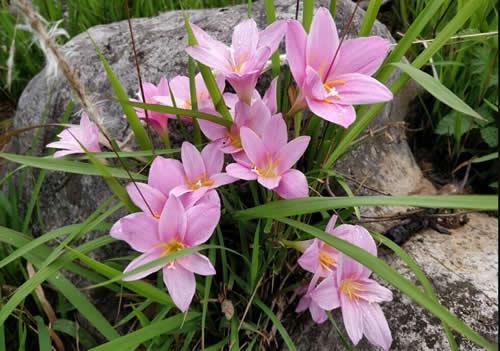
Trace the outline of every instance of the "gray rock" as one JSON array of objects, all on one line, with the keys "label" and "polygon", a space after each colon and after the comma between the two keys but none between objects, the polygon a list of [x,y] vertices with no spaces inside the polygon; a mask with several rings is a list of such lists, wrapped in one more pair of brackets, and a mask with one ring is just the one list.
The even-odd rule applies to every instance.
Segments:
[{"label": "gray rock", "polygon": [[[415,162],[401,130],[388,130],[393,142],[389,142],[384,138],[369,138],[368,142],[341,159],[336,168],[359,181],[351,184],[360,194],[367,191],[363,186],[357,189],[359,183],[388,192],[402,194],[413,192],[420,186],[422,174]],[[171,77],[179,73],[186,74],[187,55],[183,51],[187,41],[181,13],[173,11],[153,18],[134,19],[133,23],[143,79],[147,81],[158,82],[161,76]],[[43,220],[47,229],[83,221],[110,193],[103,181],[97,177],[78,176],[53,172],[47,175],[40,198]],[[97,103],[101,114],[102,123],[114,138],[122,141],[130,132],[119,105],[113,101],[113,93],[103,68],[87,35],[83,33],[69,41],[63,48],[70,62]],[[41,72],[27,86],[20,99],[14,123],[16,129],[48,122],[57,122],[71,98],[70,88],[62,77],[51,81],[46,79],[45,72]],[[88,31],[108,60],[130,96],[134,95],[138,86],[127,23],[123,21],[94,27]],[[223,41],[229,42],[233,26],[246,17],[246,6],[236,6],[228,8],[189,11],[190,20]],[[409,103],[415,97],[415,89],[410,86],[401,90],[392,103],[385,107],[373,124],[373,128],[404,120]],[[44,145],[53,140],[56,133],[52,127],[40,130],[39,138],[35,141],[35,132],[26,132],[14,140],[10,151],[21,154],[45,154]],[[354,4],[348,0],[337,1],[336,23],[341,32],[354,8]],[[293,18],[295,11],[295,3],[283,0],[275,1],[277,18]],[[28,178],[21,194],[21,204],[26,204],[29,200],[35,177],[29,170]],[[265,16],[261,1],[252,5],[253,14],[262,29],[265,25]],[[388,38],[394,42],[385,26],[376,21],[372,33]],[[363,10],[358,10],[348,36],[355,35],[362,19]],[[36,220],[32,227],[35,233],[42,231]],[[182,139],[173,127],[175,140]],[[74,115],[70,121],[77,121]]]},{"label": "gray rock", "polygon": [[[468,223],[463,227],[453,230],[451,236],[440,234],[431,229],[423,231],[412,238],[403,247],[416,261],[426,274],[436,289],[440,302],[476,331],[488,339],[497,342],[498,334],[498,219],[484,214],[470,214]],[[448,343],[439,320],[394,289],[394,302],[381,304],[393,334],[394,341],[391,349],[404,351],[411,350],[420,351],[449,349]],[[300,351],[313,350],[320,351],[343,350],[336,332],[328,322],[319,326],[313,323],[308,315],[303,315],[300,323],[292,322],[291,326],[298,325],[291,335]],[[415,276],[398,257],[384,250],[381,255],[392,267],[415,283]],[[481,350],[481,348],[461,337],[456,337],[460,350]],[[375,350],[364,338],[356,350]],[[334,316],[343,329],[340,314],[336,312]]]}]

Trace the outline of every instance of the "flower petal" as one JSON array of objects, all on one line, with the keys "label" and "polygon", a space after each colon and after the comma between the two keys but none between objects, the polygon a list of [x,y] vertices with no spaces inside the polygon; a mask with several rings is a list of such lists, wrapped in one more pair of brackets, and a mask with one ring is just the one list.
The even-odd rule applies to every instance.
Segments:
[{"label": "flower petal", "polygon": [[230,184],[238,180],[237,178],[231,176],[226,173],[217,173],[219,174],[215,174],[210,177],[210,180],[214,181],[214,184],[210,187],[213,189],[225,185]]},{"label": "flower petal", "polygon": [[184,184],[184,179],[185,177],[184,170],[180,161],[173,159],[169,159],[159,156],[157,156],[152,163],[149,173],[148,179],[148,183],[150,186],[159,190],[166,196],[168,196],[171,190],[177,186]]},{"label": "flower petal", "polygon": [[305,295],[303,296],[302,296],[295,310],[295,312],[300,313],[308,309],[310,305],[311,301],[311,299],[309,296]]},{"label": "flower petal", "polygon": [[[162,248],[154,248],[142,254],[138,257],[132,261],[131,261],[129,265],[125,268],[124,273],[130,272],[136,269],[140,269],[140,267],[150,262],[160,258],[163,255],[164,251]],[[132,274],[123,278],[124,281],[131,281],[140,279],[145,277],[157,271],[162,268],[165,264],[160,264],[156,266],[148,269],[138,273]]]},{"label": "flower petal", "polygon": [[348,105],[369,104],[393,100],[393,93],[384,85],[375,79],[366,75],[356,73],[346,74],[337,77],[336,79],[346,82],[335,86],[339,94],[340,99],[337,104]]},{"label": "flower petal", "polygon": [[239,62],[244,62],[252,54],[256,51],[259,38],[259,34],[256,22],[252,19],[246,19],[238,24],[234,29],[232,37],[232,44],[231,48],[233,49],[235,60]]},{"label": "flower petal", "polygon": [[371,37],[366,37],[347,40],[344,41],[340,49],[331,73],[332,77],[348,73],[358,73],[371,76],[378,70],[388,53],[390,46],[390,42],[382,37],[376,36],[369,36]]},{"label": "flower petal", "polygon": [[183,105],[183,101],[190,101],[191,99],[190,92],[190,88],[189,77],[179,75],[174,77],[174,78],[170,80],[170,89],[171,89],[175,99],[176,104],[179,108]]},{"label": "flower petal", "polygon": [[187,270],[178,264],[171,266],[167,266],[163,268],[163,276],[164,282],[171,297],[176,306],[183,312],[187,311],[195,293],[196,283],[194,273]]},{"label": "flower petal", "polygon": [[319,306],[313,301],[312,301],[309,307],[309,310],[311,314],[312,320],[318,324],[321,324],[325,322],[328,318],[326,312]]},{"label": "flower petal", "polygon": [[320,73],[320,78],[323,80],[331,64],[336,50],[339,44],[339,39],[334,21],[328,9],[321,7],[317,11],[312,21],[311,26],[307,40],[306,51],[306,59],[307,65],[312,67],[315,70]]},{"label": "flower petal", "polygon": [[282,39],[287,29],[287,25],[286,21],[282,20],[278,20],[269,25],[269,26],[259,33],[259,37],[258,46],[266,46],[270,48],[272,53],[277,50]]},{"label": "flower petal", "polygon": [[310,136],[300,136],[287,144],[280,149],[277,155],[278,165],[278,172],[281,174],[288,170],[299,160],[306,150],[310,140]]},{"label": "flower petal", "polygon": [[287,145],[288,135],[287,127],[285,122],[280,113],[276,115],[272,116],[263,133],[262,138],[267,150],[270,154],[274,154],[279,152],[279,150]]},{"label": "flower petal", "polygon": [[155,218],[142,212],[138,212],[125,216],[115,223],[111,229],[110,235],[115,238],[126,242],[136,251],[145,252],[149,250],[160,243],[158,231],[158,220]]},{"label": "flower petal", "polygon": [[342,293],[341,292],[340,297],[342,311],[342,315],[345,329],[346,329],[347,333],[354,345],[356,346],[361,339],[363,335],[363,318],[362,311],[358,303],[354,300],[350,300],[349,297]]},{"label": "flower petal", "polygon": [[133,182],[135,183],[130,183],[125,187],[131,199],[134,203],[137,206],[144,212],[149,214],[153,216],[158,216],[161,212],[165,203],[166,199],[165,195],[159,190],[154,188],[148,184],[137,182]]},{"label": "flower petal", "polygon": [[215,123],[205,120],[199,119],[198,122],[200,126],[200,128],[203,133],[209,140],[214,141],[226,137],[228,133],[228,128],[219,124]]},{"label": "flower petal", "polygon": [[321,308],[329,311],[334,309],[340,307],[340,300],[338,294],[338,290],[332,275],[328,275],[311,293],[311,297],[314,302]]},{"label": "flower petal", "polygon": [[282,174],[280,183],[278,187],[274,190],[278,195],[284,199],[303,198],[308,196],[308,191],[309,191],[307,179],[303,173],[295,169],[291,169]]},{"label": "flower petal", "polygon": [[162,242],[168,242],[173,239],[183,240],[186,230],[186,213],[184,208],[182,204],[179,199],[175,195],[171,195],[168,199],[164,207],[159,220],[159,236]]},{"label": "flower petal", "polygon": [[248,180],[256,180],[257,178],[257,174],[251,171],[250,169],[243,166],[238,163],[232,163],[226,166],[226,170],[227,174],[231,176],[239,179]]},{"label": "flower petal", "polygon": [[363,306],[363,314],[364,334],[367,338],[372,344],[380,347],[387,351],[390,347],[392,343],[392,337],[390,329],[386,319],[380,306],[377,304],[364,303]]},{"label": "flower petal", "polygon": [[242,127],[240,131],[240,135],[243,148],[247,156],[251,162],[257,165],[264,161],[266,156],[266,151],[264,143],[261,139],[255,132],[250,129],[246,127]]},{"label": "flower petal", "polygon": [[216,70],[223,72],[229,72],[228,67],[230,67],[230,64],[226,57],[212,49],[208,49],[199,45],[195,45],[186,48],[185,50],[188,54],[190,56],[197,61]]},{"label": "flower petal", "polygon": [[358,293],[362,299],[366,300],[369,303],[378,303],[386,301],[392,301],[393,297],[392,291],[381,285],[377,282],[371,279],[364,279],[357,281],[363,285],[362,291]]},{"label": "flower petal", "polygon": [[215,206],[205,205],[196,205],[186,211],[187,224],[187,228],[184,241],[187,245],[192,246],[200,245],[208,240],[214,231],[220,219],[220,208]]},{"label": "flower petal", "polygon": [[183,142],[181,149],[181,156],[182,162],[186,176],[191,182],[196,182],[198,179],[206,174],[206,170],[205,166],[204,161],[200,153],[193,144],[187,142]]},{"label": "flower petal", "polygon": [[319,264],[319,249],[318,240],[313,240],[312,244],[310,245],[298,259],[298,263],[300,267],[309,272],[314,273],[318,270]]},{"label": "flower petal", "polygon": [[266,188],[272,190],[276,188],[280,184],[281,176],[270,177],[266,177],[258,176],[257,180],[259,184],[260,184]]},{"label": "flower petal", "polygon": [[180,264],[184,268],[187,270],[197,274],[206,276],[211,275],[215,275],[216,273],[215,269],[209,259],[205,256],[196,252],[191,254],[184,256],[176,260],[176,263]]},{"label": "flower petal", "polygon": [[301,23],[295,20],[289,20],[285,41],[286,43],[286,52],[290,70],[300,89],[305,79],[306,59],[306,54],[307,35]]},{"label": "flower petal", "polygon": [[224,159],[224,155],[215,144],[207,144],[201,152],[201,156],[206,170],[206,176],[209,177],[215,174],[220,173],[223,167]]},{"label": "flower petal", "polygon": [[326,226],[325,231],[326,232],[332,234],[334,233],[334,228],[338,217],[336,216],[338,215],[332,215],[329,221]]},{"label": "flower petal", "polygon": [[271,81],[271,82],[262,99],[263,103],[266,105],[272,115],[277,113],[277,99],[276,94],[277,90],[277,86],[278,76]]},{"label": "flower petal", "polygon": [[324,119],[328,121],[339,125],[345,128],[349,127],[356,119],[356,113],[354,109],[351,105],[341,105],[313,99],[306,97],[307,103],[311,111],[315,114]]}]

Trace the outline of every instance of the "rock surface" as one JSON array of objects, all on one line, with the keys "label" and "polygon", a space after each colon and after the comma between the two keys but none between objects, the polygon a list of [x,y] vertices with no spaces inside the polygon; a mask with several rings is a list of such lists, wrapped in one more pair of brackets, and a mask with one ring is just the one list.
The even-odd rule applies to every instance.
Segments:
[{"label": "rock surface", "polygon": [[[421,186],[422,174],[412,155],[401,130],[389,130],[392,141],[388,142],[385,137],[370,138],[368,142],[342,159],[336,169],[358,180],[351,186],[360,193],[366,193],[366,187],[358,187],[360,182],[383,191],[399,194],[414,192]],[[180,12],[169,12],[153,18],[135,19],[133,23],[143,79],[147,81],[158,82],[161,76],[171,77],[179,73],[186,74],[187,55],[183,51],[187,41]],[[40,198],[43,219],[48,229],[83,221],[110,193],[103,181],[96,177],[80,176],[50,172],[46,177]],[[118,103],[112,102],[113,92],[88,36],[84,33],[74,38],[63,47],[72,66],[76,68],[81,79],[97,103],[102,116],[102,123],[115,138],[122,140],[130,133]],[[42,72],[31,81],[21,96],[14,122],[15,128],[21,128],[46,122],[57,122],[69,101],[71,94],[68,84],[61,77],[49,82]],[[134,95],[138,86],[128,30],[126,21],[91,28],[89,32],[108,60],[130,96]],[[190,20],[224,42],[229,42],[233,26],[246,17],[245,5],[218,9],[189,11]],[[396,97],[393,102],[388,104],[371,126],[375,128],[391,123],[403,121],[410,102],[415,96],[415,89],[408,85]],[[34,142],[34,132],[27,132],[15,139],[10,151],[21,154],[45,154],[43,146],[54,139],[55,132],[52,128],[41,129],[38,141]],[[337,1],[336,23],[340,31],[345,27],[355,5],[349,0]],[[295,10],[295,2],[280,0],[275,2],[277,18],[293,18]],[[253,15],[261,28],[265,26],[265,16],[261,1],[253,4]],[[387,28],[376,21],[372,34],[380,35],[393,41]],[[35,177],[29,177],[27,185],[21,195],[23,203],[28,203]],[[349,35],[355,35],[361,21],[363,10],[356,13]],[[41,229],[34,223],[34,233]],[[72,116],[71,121],[76,121],[78,117]]]},{"label": "rock surface", "polygon": [[[416,261],[426,274],[436,289],[440,302],[476,331],[488,339],[497,342],[498,335],[498,219],[487,215],[477,213],[469,215],[469,222],[463,227],[452,230],[451,236],[441,234],[431,229],[422,231],[406,243],[403,247]],[[394,341],[391,350],[407,351],[448,350],[449,346],[439,320],[393,289],[394,295],[394,302],[381,304],[393,334]],[[304,351],[312,350],[321,351],[343,350],[335,330],[327,322],[320,326],[315,325],[307,314],[301,317],[300,328],[291,334],[299,350]],[[381,255],[392,267],[415,283],[415,276],[397,256],[381,250]],[[481,350],[483,349],[458,336],[459,350]],[[361,350],[375,350],[364,338],[356,349]],[[334,313],[339,325],[342,326],[340,314]],[[298,325],[295,321],[290,325]]]}]

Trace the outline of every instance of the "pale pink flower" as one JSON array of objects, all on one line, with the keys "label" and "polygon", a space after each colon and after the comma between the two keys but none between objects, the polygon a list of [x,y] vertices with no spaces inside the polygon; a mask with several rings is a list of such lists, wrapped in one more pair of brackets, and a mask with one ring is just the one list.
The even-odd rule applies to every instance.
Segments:
[{"label": "pale pink flower", "polygon": [[223,74],[235,90],[241,100],[248,104],[251,103],[252,95],[258,79],[263,69],[265,64],[273,52],[277,50],[278,46],[286,31],[286,21],[276,21],[264,30],[259,33],[256,23],[253,19],[249,19],[242,22],[235,27],[232,38],[232,45],[229,47],[211,37],[199,27],[194,24],[190,25],[199,44],[186,48],[187,53],[196,60],[210,67]]},{"label": "pale pink flower", "polygon": [[[125,240],[133,249],[142,253],[127,266],[123,273],[130,272],[150,262],[183,249],[200,245],[206,242],[212,234],[220,218],[220,207],[209,204],[196,205],[186,210],[180,200],[174,196],[170,196],[165,205],[157,222],[144,217],[140,220],[132,221],[126,224],[136,226],[138,235],[116,237],[121,240]],[[196,283],[194,273],[202,275],[215,275],[215,269],[207,257],[198,253],[192,253],[143,271],[125,277],[124,281],[131,281],[140,279],[162,269],[164,282],[173,301],[180,310],[184,312],[188,309],[195,293]]]},{"label": "pale pink flower", "polygon": [[242,157],[237,159],[237,163],[233,163],[227,166],[226,170],[228,174],[236,178],[247,180],[256,180],[265,187],[276,192],[280,196],[286,199],[304,197],[308,197],[308,185],[306,177],[302,172],[291,168],[300,158],[306,150],[310,140],[309,136],[301,136],[287,143],[288,136],[286,124],[280,114],[272,117],[263,134],[261,137],[248,127],[242,127],[240,132],[242,145],[244,151],[246,155],[247,161]]},{"label": "pale pink flower", "polygon": [[307,287],[303,287],[296,290],[296,294],[303,295],[300,299],[294,312],[300,313],[308,309],[310,313],[312,318],[316,323],[320,324],[325,322],[328,317],[324,309],[319,306],[317,302],[312,299],[312,295],[315,291],[317,287],[319,276],[315,274]]},{"label": "pale pink flower", "polygon": [[286,49],[288,62],[293,76],[301,90],[301,94],[297,100],[292,110],[301,110],[306,104],[312,112],[328,121],[347,127],[354,122],[356,115],[352,105],[377,103],[391,100],[393,95],[386,87],[371,76],[378,70],[388,52],[390,42],[378,36],[345,40],[339,49],[340,42],[335,24],[329,10],[320,7],[314,16],[309,34],[305,32],[301,24],[294,20],[289,21],[286,38]]},{"label": "pale pink flower", "polygon": [[[297,262],[303,269],[312,273],[317,274],[321,277],[325,277],[336,270],[338,260],[341,253],[331,246],[318,239],[313,239],[302,243],[307,247]],[[377,249],[375,241],[364,227],[356,225],[343,224],[335,228],[337,218],[334,214],[331,218],[326,227],[325,232],[354,244],[362,248],[372,254],[377,256]]]},{"label": "pale pink flower", "polygon": [[[192,102],[190,88],[189,77],[179,75],[170,80],[170,87],[176,107],[191,110],[192,108]],[[214,107],[211,97],[205,84],[201,73],[198,73],[195,77],[195,82],[197,105],[199,110],[212,110]],[[154,99],[167,106],[174,106],[171,95],[167,91],[166,95],[159,95],[154,96]],[[218,87],[221,92],[224,90],[225,82],[223,75],[216,75],[215,79]],[[184,117],[185,120],[191,120],[191,117]]]},{"label": "pale pink flower", "polygon": [[242,151],[242,147],[240,133],[241,127],[247,127],[254,131],[258,135],[262,135],[271,118],[271,113],[263,101],[260,98],[253,102],[250,106],[238,100],[235,105],[232,107],[231,114],[233,118],[233,124],[229,127],[204,120],[199,120],[200,127],[205,136],[215,144],[223,153],[234,154]]},{"label": "pale pink flower", "polygon": [[337,272],[324,279],[310,295],[311,300],[315,302],[321,309],[330,310],[341,307],[344,325],[347,332],[354,345],[358,344],[364,334],[372,344],[388,350],[392,342],[392,335],[385,317],[379,303],[393,300],[392,292],[368,277],[372,274],[369,269],[348,256],[342,254],[339,258]]},{"label": "pale pink flower", "polygon": [[59,158],[71,154],[76,154],[85,153],[85,152],[81,145],[82,145],[90,152],[99,152],[101,151],[99,143],[99,130],[96,124],[91,121],[90,120],[85,112],[83,112],[80,119],[80,124],[65,129],[60,133],[58,135],[59,140],[46,145],[46,147],[60,149],[60,151],[56,151],[53,156],[55,158]]},{"label": "pale pink flower", "polygon": [[237,179],[222,172],[224,160],[224,154],[220,151],[216,145],[208,144],[200,153],[195,146],[188,142],[183,142],[181,149],[181,155],[182,163],[176,160],[172,161],[177,164],[175,172],[175,178],[182,179],[182,183],[173,188],[169,193],[178,197],[183,196],[187,196],[193,202],[197,201],[209,191],[223,185],[233,183]]},{"label": "pale pink flower", "polygon": [[[168,131],[168,119],[176,119],[175,115],[154,111],[147,111],[147,117],[145,109],[135,108],[138,117],[144,121],[147,121],[151,127],[155,129],[160,135]],[[142,89],[143,88],[145,103],[152,104],[162,104],[162,102],[156,99],[156,96],[169,96],[168,81],[163,76],[157,86],[148,82],[143,83]],[[130,101],[143,102],[141,90],[137,94],[138,99],[132,99]]]}]

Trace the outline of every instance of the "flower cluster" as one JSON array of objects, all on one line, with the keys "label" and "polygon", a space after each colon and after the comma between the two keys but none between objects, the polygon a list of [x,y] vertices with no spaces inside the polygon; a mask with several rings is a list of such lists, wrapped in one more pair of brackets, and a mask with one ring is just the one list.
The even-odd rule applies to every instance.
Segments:
[{"label": "flower cluster", "polygon": [[[185,49],[192,58],[214,70],[218,89],[223,92],[227,81],[236,93],[224,92],[223,97],[232,118],[230,126],[199,119],[199,127],[209,142],[200,152],[195,145],[185,141],[181,148],[181,161],[157,156],[151,165],[147,183],[134,182],[126,186],[129,196],[140,211],[127,215],[114,224],[111,230],[112,237],[124,241],[141,254],[126,267],[126,280],[140,279],[161,269],[166,287],[173,301],[182,312],[188,309],[196,290],[195,274],[214,275],[215,269],[209,260],[195,249],[211,237],[221,217],[221,202],[216,188],[241,180],[256,181],[263,187],[275,193],[276,198],[290,199],[310,196],[305,174],[294,167],[305,152],[310,142],[310,136],[299,136],[289,141],[289,132],[286,119],[307,108],[317,116],[343,127],[351,125],[356,117],[353,105],[389,101],[392,97],[391,91],[371,76],[379,68],[389,49],[389,43],[378,36],[340,41],[335,24],[328,10],[320,8],[314,16],[309,34],[296,20],[277,21],[260,32],[251,18],[235,26],[231,47],[217,41],[196,25],[191,25],[197,44]],[[364,335],[373,343],[387,349],[393,340],[378,302],[392,300],[391,292],[369,278],[371,272],[364,266],[316,239],[306,242],[298,264],[314,276],[305,290],[296,311],[309,309],[314,320],[319,323],[326,321],[326,312],[340,307],[348,334],[355,344]],[[284,116],[277,109],[277,77],[262,97],[255,87],[269,58],[278,48],[284,37],[288,63],[299,93],[291,99],[292,108]],[[192,100],[189,77],[177,76],[169,80],[162,78],[157,85],[145,82],[137,96],[137,101],[192,110]],[[84,114],[80,126],[70,128],[59,135],[61,140],[47,146],[64,150],[56,152],[55,157],[82,152],[82,146],[93,152],[100,151],[97,128]],[[375,255],[378,250],[369,233],[361,227],[344,224],[334,229],[336,218],[332,219],[325,230]],[[168,132],[168,121],[179,118],[181,123],[190,123],[193,118],[136,109],[137,115],[161,136]],[[202,77],[199,73],[195,78],[197,109],[220,117]],[[152,262],[187,248],[195,248],[189,253],[155,266]],[[225,157],[233,160],[224,167]],[[149,263],[147,270],[139,267]]]},{"label": "flower cluster", "polygon": [[[391,291],[369,278],[371,274],[370,270],[356,261],[317,239],[300,243],[304,251],[297,263],[305,270],[314,274],[308,287],[297,290],[299,294],[303,294],[296,309],[297,313],[309,309],[314,322],[323,323],[327,318],[326,312],[341,307],[343,319],[347,333],[352,341],[356,346],[364,334],[371,343],[388,350],[392,342],[392,336],[386,320],[378,303],[393,300]],[[343,224],[335,228],[337,217],[333,215],[325,229],[329,234],[347,241],[365,250],[376,257],[377,247],[374,240],[365,228],[355,225]]]}]

